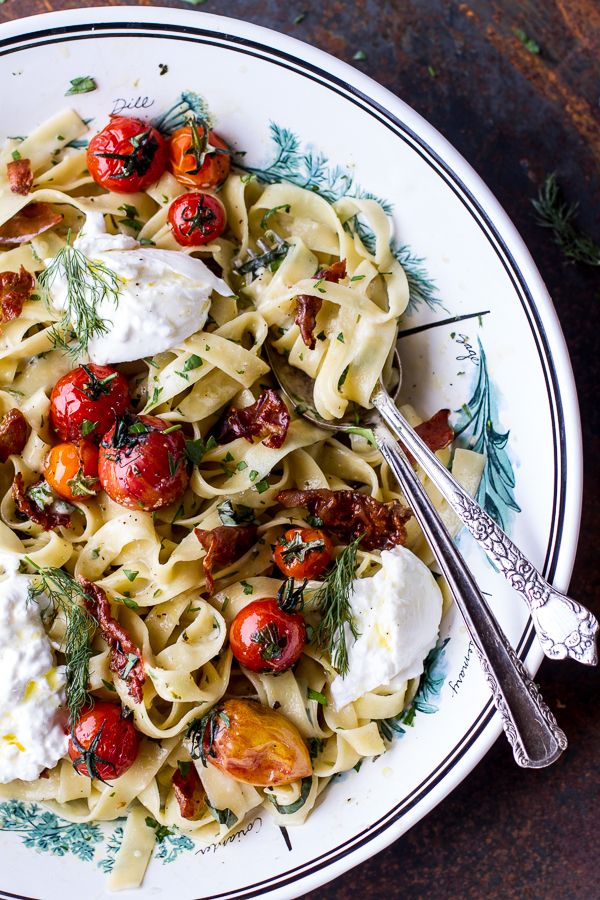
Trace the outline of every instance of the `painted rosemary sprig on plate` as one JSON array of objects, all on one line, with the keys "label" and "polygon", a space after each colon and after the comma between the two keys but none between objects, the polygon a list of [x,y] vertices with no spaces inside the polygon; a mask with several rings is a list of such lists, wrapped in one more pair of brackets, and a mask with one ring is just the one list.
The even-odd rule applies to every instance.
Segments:
[{"label": "painted rosemary sprig on plate", "polygon": [[336,561],[334,567],[322,584],[311,597],[311,605],[321,613],[321,619],[315,630],[314,640],[317,646],[329,653],[332,665],[342,676],[348,673],[348,652],[345,627],[347,623],[354,641],[359,635],[350,611],[350,598],[353,591],[353,582],[356,571],[358,547],[363,535],[344,548]]},{"label": "painted rosemary sprig on plate", "polygon": [[75,722],[81,709],[88,701],[89,661],[92,653],[91,646],[97,623],[84,606],[85,593],[81,585],[70,575],[61,568],[39,566],[28,557],[24,559],[35,571],[35,575],[29,586],[28,599],[39,603],[42,619],[46,622],[52,622],[58,613],[62,611],[66,621],[64,652],[66,660],[66,696],[71,722]]},{"label": "painted rosemary sprig on plate", "polygon": [[566,258],[573,261],[593,266],[600,266],[600,246],[578,229],[574,223],[579,204],[575,203],[569,204],[564,200],[556,179],[556,174],[552,173],[546,179],[538,194],[538,198],[531,201],[537,214],[537,221],[540,226],[552,229],[555,243],[559,246]]},{"label": "painted rosemary sprig on plate", "polygon": [[69,231],[66,244],[38,277],[46,302],[50,303],[50,292],[57,279],[66,279],[66,300],[62,319],[51,329],[51,338],[54,346],[63,350],[75,358],[88,350],[90,338],[108,331],[107,323],[98,313],[98,307],[104,301],[108,300],[117,306],[119,298],[119,280],[117,274],[103,263],[89,259],[71,243],[71,234]]}]

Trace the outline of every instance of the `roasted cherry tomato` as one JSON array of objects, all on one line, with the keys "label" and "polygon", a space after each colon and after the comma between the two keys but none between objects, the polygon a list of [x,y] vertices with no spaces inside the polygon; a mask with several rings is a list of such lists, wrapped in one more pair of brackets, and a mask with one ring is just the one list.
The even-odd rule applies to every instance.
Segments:
[{"label": "roasted cherry tomato", "polygon": [[333,553],[333,545],[330,539],[323,531],[313,528],[291,528],[285,532],[284,536],[278,539],[273,552],[274,561],[284,575],[300,579],[304,578],[311,579],[318,577],[327,567],[331,560]]},{"label": "roasted cherry tomato", "polygon": [[251,602],[237,614],[230,628],[230,644],[234,656],[242,665],[254,672],[269,672],[278,673],[286,670],[296,663],[302,652],[306,639],[306,631],[303,616],[297,613],[288,613],[280,609],[276,600],[271,598]]},{"label": "roasted cherry tomato", "polygon": [[312,775],[312,766],[308,750],[297,727],[280,713],[251,700],[229,699],[215,707],[203,721],[204,725],[198,741],[192,743],[192,755],[199,756],[236,780],[257,786],[272,786],[289,783]]},{"label": "roasted cherry tomato", "polygon": [[187,186],[203,188],[215,188],[224,182],[228,175],[231,167],[229,147],[216,133],[208,129],[204,122],[196,122],[185,126],[175,131],[170,138],[168,148],[169,156],[168,167],[179,182]]},{"label": "roasted cherry tomato", "polygon": [[226,214],[222,203],[213,195],[201,192],[194,192],[181,195],[172,202],[169,209],[168,218],[175,240],[182,246],[201,246],[217,238],[223,233],[226,223]]},{"label": "roasted cherry tomato", "polygon": [[113,192],[132,193],[143,190],[159,179],[166,169],[167,155],[167,148],[165,140],[158,130],[150,125],[137,119],[120,116],[112,116],[107,126],[91,139],[87,152],[87,166],[94,180],[103,187]]},{"label": "roasted cherry tomato", "polygon": [[47,454],[44,466],[44,477],[54,492],[64,499],[71,501],[85,502],[95,497],[101,486],[98,475],[98,447],[90,441],[83,440],[75,442],[67,442],[56,445]]},{"label": "roasted cherry tomato", "polygon": [[126,414],[117,419],[115,424],[104,437],[100,445],[99,474],[101,485],[108,495],[116,502],[131,509],[153,510],[170,505],[182,495],[188,484],[190,476],[190,467],[186,454],[186,439],[181,429],[155,416]]},{"label": "roasted cherry tomato", "polygon": [[140,737],[130,718],[125,718],[121,706],[113,702],[96,701],[94,706],[82,711],[71,733],[68,752],[74,767],[79,774],[104,781],[116,779],[125,773],[135,762],[139,749]]},{"label": "roasted cherry tomato", "polygon": [[109,366],[94,365],[90,363],[76,368],[65,375],[56,382],[50,397],[50,415],[53,428],[62,440],[76,440],[85,437],[98,443],[114,422],[116,416],[125,412],[130,403],[128,383],[125,377]]}]

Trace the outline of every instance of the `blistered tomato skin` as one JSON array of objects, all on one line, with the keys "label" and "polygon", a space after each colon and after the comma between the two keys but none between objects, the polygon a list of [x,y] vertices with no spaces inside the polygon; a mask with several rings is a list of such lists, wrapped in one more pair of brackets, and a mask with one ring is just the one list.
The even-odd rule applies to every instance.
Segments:
[{"label": "blistered tomato skin", "polygon": [[243,608],[234,619],[230,629],[230,644],[234,656],[245,668],[261,673],[278,673],[287,670],[297,662],[303,650],[306,640],[306,630],[303,616],[297,613],[288,613],[280,609],[275,598],[253,601]]},{"label": "blistered tomato skin", "polygon": [[203,752],[207,761],[224,773],[237,780],[251,785],[264,787],[287,784],[312,775],[312,766],[308,750],[297,727],[280,713],[251,700],[231,699],[221,703],[213,716],[213,722],[207,724],[203,741]]},{"label": "blistered tomato skin", "polygon": [[226,224],[226,214],[224,206],[216,197],[211,194],[200,192],[193,192],[181,195],[174,200],[169,208],[168,219],[175,240],[182,246],[202,246],[218,238],[224,231]]},{"label": "blistered tomato skin", "polygon": [[158,130],[146,122],[123,116],[112,116],[106,127],[91,139],[87,152],[87,166],[94,180],[103,187],[113,192],[132,193],[143,190],[158,180],[166,169],[167,157],[167,148],[165,140]]},{"label": "blistered tomato skin", "polygon": [[87,502],[95,497],[100,488],[100,482],[98,476],[98,447],[89,440],[81,440],[76,442],[66,442],[55,445],[48,453],[44,465],[44,475],[52,490],[59,496],[71,502]]},{"label": "blistered tomato skin", "polygon": [[66,374],[57,381],[51,393],[50,402],[50,414],[52,426],[59,437],[64,441],[76,441],[83,437],[98,443],[115,421],[115,416],[125,413],[130,403],[128,383],[124,376],[110,366],[103,366],[90,363],[76,368]]},{"label": "blistered tomato skin", "polygon": [[133,724],[131,718],[124,718],[121,706],[115,703],[96,701],[93,707],[83,710],[73,729],[69,742],[68,753],[77,772],[81,775],[105,781],[111,781],[123,775],[134,764],[139,752],[140,736]]},{"label": "blistered tomato skin", "polygon": [[150,511],[167,506],[179,499],[187,487],[190,476],[190,467],[185,454],[186,444],[182,430],[170,430],[174,426],[159,417],[128,414],[119,418],[103,439],[100,446],[99,467],[99,476],[102,487],[115,502],[130,509]]},{"label": "blistered tomato skin", "polygon": [[[203,153],[204,127],[201,122],[192,126],[187,125],[175,131],[170,138],[168,148],[169,154],[168,167],[176,179],[182,184],[187,186],[208,189],[217,187],[223,183],[230,172],[231,160],[228,145],[213,131],[208,132],[208,150]],[[195,127],[196,133],[192,133]]]}]

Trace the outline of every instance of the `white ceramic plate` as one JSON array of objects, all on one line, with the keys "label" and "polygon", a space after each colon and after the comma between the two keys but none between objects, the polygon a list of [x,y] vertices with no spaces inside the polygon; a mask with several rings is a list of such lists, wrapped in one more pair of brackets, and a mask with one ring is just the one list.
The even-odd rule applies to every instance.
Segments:
[{"label": "white ceramic plate", "polygon": [[[412,274],[413,301],[400,326],[405,376],[404,398],[426,414],[448,405],[465,446],[474,443],[489,454],[481,497],[540,569],[562,590],[568,586],[577,542],[581,494],[581,451],[577,401],[567,352],[551,301],[525,246],[496,200],[457,152],[428,124],[400,100],[354,69],[298,41],[243,22],[197,13],[135,7],[79,10],[11,22],[0,29],[0,83],[3,87],[2,132],[22,135],[68,102],[100,128],[112,110],[156,119],[190,91],[207,98],[219,132],[246,155],[243,164],[273,178],[286,178],[318,188],[328,196],[367,190],[393,207],[398,253]],[[243,826],[224,846],[198,851],[187,838],[170,835],[159,846],[144,883],[144,896],[177,898],[292,897],[319,886],[389,844],[439,803],[479,761],[501,730],[459,616],[451,613],[444,625],[444,645],[432,661],[418,698],[413,724],[395,732],[390,752],[333,781],[304,827],[279,830],[265,815]],[[47,900],[105,896],[104,879],[119,843],[120,824],[107,828],[72,826],[29,804],[0,803],[0,890],[7,896]],[[460,541],[507,635],[533,672],[542,660],[525,608],[465,536]],[[99,90],[69,98],[64,96],[72,78],[93,75]]]}]

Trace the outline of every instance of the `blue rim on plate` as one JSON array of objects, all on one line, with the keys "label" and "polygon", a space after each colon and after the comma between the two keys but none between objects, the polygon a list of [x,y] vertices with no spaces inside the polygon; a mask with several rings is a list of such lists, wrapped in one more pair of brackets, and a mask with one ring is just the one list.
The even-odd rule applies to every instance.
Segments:
[{"label": "blue rim on plate", "polygon": [[[549,297],[527,249],[500,205],[463,158],[421,117],[392,94],[357,70],[306,44],[263,28],[223,17],[163,8],[105,7],[36,16],[0,26],[0,56],[46,44],[127,36],[159,38],[216,46],[263,59],[313,81],[356,105],[407,144],[442,178],[474,220],[506,272],[518,296],[534,341],[544,378],[552,420],[554,471],[552,521],[542,568],[545,577],[566,591],[574,562],[579,526],[582,488],[581,435],[574,382],[562,333]],[[412,793],[348,841],[305,864],[239,890],[205,895],[203,900],[258,897],[278,890],[283,897],[316,887],[387,846],[419,818],[426,814],[470,772],[502,730],[491,700],[481,710],[467,733],[429,776]],[[542,656],[529,618],[515,649],[533,672],[539,667]],[[419,804],[419,815],[408,824],[402,820]],[[22,895],[0,891],[2,896],[30,900]],[[294,883],[294,891],[283,891]]]}]

